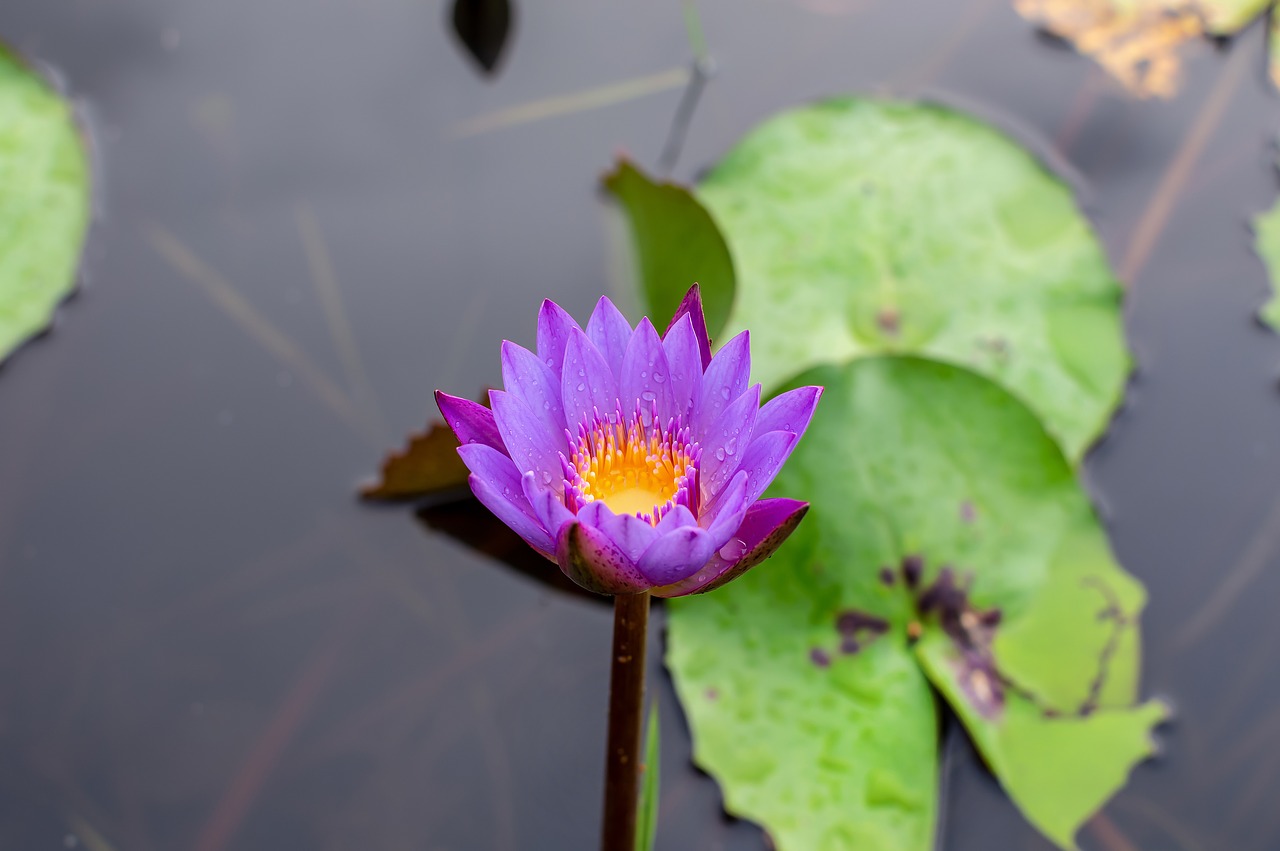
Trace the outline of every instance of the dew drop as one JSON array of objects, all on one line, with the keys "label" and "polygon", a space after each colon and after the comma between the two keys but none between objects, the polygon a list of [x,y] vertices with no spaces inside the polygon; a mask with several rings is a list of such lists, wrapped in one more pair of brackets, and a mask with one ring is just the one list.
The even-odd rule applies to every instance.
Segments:
[{"label": "dew drop", "polygon": [[552,482],[553,476],[550,471],[544,470],[542,473],[542,477],[544,484],[549,484]]},{"label": "dew drop", "polygon": [[715,456],[718,461],[724,461],[726,456],[725,448],[721,447],[716,449]]},{"label": "dew drop", "polygon": [[721,395],[724,400],[729,400],[730,396],[730,390],[728,386],[721,387]]},{"label": "dew drop", "polygon": [[644,402],[648,402],[650,403],[656,401],[656,394],[651,391],[645,391],[641,393],[641,398]]},{"label": "dew drop", "polygon": [[642,371],[641,374],[641,378],[643,379],[647,379],[648,377],[648,372],[646,371]]},{"label": "dew drop", "polygon": [[543,407],[544,405],[544,410],[550,410],[551,406],[551,405],[550,401],[546,400],[544,400]]},{"label": "dew drop", "polygon": [[655,382],[660,384],[665,382],[666,378],[664,374],[657,372],[653,373],[653,379]]},{"label": "dew drop", "polygon": [[580,382],[577,386],[576,391],[581,392],[585,391],[586,387],[585,383]]},{"label": "dew drop", "polygon": [[732,562],[736,561],[744,555],[747,550],[746,542],[737,538],[732,538],[724,546],[720,548],[719,554],[724,560]]},{"label": "dew drop", "polygon": [[736,453],[737,437],[732,437],[725,446],[725,452],[731,456]]}]

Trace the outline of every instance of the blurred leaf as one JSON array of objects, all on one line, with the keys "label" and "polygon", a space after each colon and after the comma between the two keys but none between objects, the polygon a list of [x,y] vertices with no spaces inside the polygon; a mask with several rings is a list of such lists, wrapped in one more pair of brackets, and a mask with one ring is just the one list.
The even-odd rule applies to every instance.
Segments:
[{"label": "blurred leaf", "polygon": [[513,13],[510,0],[455,0],[451,18],[454,32],[468,52],[486,74],[494,73],[512,30]]},{"label": "blurred leaf", "polygon": [[640,287],[645,313],[659,330],[664,330],[692,283],[700,284],[709,335],[716,339],[724,325],[734,301],[734,266],[725,240],[711,215],[687,189],[669,182],[655,183],[626,160],[620,160],[615,169],[603,177],[603,184],[621,203],[629,218],[640,274]]},{"label": "blurred leaf", "polygon": [[83,243],[90,216],[90,173],[86,151],[70,107],[42,78],[4,48],[0,46],[0,362],[21,343],[50,325],[58,303],[74,289]]},{"label": "blurred leaf", "polygon": [[737,276],[737,294],[725,335],[751,328],[754,378],[771,390],[803,368],[881,353],[917,353],[968,367],[1006,386],[1033,408],[1075,461],[1102,431],[1119,401],[1131,363],[1123,339],[1120,288],[1091,229],[1066,186],[1022,148],[981,122],[939,106],[842,98],[801,108],[768,120],[734,148],[699,186],[698,193],[729,241]]},{"label": "blurred leaf", "polygon": [[404,449],[389,453],[384,459],[378,480],[362,488],[361,498],[372,500],[411,500],[459,489],[466,486],[469,472],[457,454],[459,443],[451,429],[440,420],[430,424],[425,432],[410,436],[409,442]]},{"label": "blurred leaf", "polygon": [[1277,291],[1277,282],[1280,282],[1280,202],[1270,210],[1254,219],[1255,249],[1266,265],[1273,290],[1272,296],[1260,312],[1259,317],[1274,330],[1280,331],[1280,295]]},{"label": "blurred leaf", "polygon": [[1014,6],[1022,16],[1074,45],[1080,52],[1091,57],[1131,93],[1139,97],[1172,97],[1181,83],[1183,46],[1207,35],[1222,36],[1232,35],[1247,25],[1266,9],[1273,0],[1102,0],[1014,0]]},{"label": "blurred leaf", "polygon": [[[794,381],[827,387],[816,417],[771,492],[810,499],[809,517],[773,559],[711,595],[669,600],[668,661],[694,734],[696,760],[722,783],[728,810],[761,823],[783,851],[826,847],[902,851],[932,848],[937,792],[936,715],[924,674],[928,673],[972,729],[1000,739],[994,771],[1030,820],[1057,842],[1115,790],[1135,755],[1129,735],[1112,739],[1107,722],[1085,728],[1117,752],[1071,762],[1072,791],[1057,809],[1046,810],[1045,797],[1024,787],[1052,768],[1025,765],[1060,748],[1069,718],[1123,717],[1110,712],[1134,703],[1139,665],[1137,618],[1145,597],[1140,585],[1117,565],[1071,465],[1032,411],[1000,386],[963,368],[912,357],[879,357],[816,369]],[[947,665],[928,654],[923,672],[908,639],[918,629]],[[1134,717],[1147,726],[1154,717],[1145,711]],[[1118,722],[1129,733],[1139,721]]]},{"label": "blurred leaf", "polygon": [[646,737],[646,751],[638,810],[636,847],[637,851],[652,851],[655,842],[658,817],[659,793],[659,767],[660,753],[658,709],[656,703],[650,709]]}]

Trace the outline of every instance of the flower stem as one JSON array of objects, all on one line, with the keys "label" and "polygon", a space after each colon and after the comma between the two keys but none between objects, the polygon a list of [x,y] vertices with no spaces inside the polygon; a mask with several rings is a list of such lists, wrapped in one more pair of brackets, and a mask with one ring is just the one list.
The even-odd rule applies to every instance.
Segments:
[{"label": "flower stem", "polygon": [[610,688],[602,851],[635,851],[646,645],[650,594],[644,593],[616,596]]}]

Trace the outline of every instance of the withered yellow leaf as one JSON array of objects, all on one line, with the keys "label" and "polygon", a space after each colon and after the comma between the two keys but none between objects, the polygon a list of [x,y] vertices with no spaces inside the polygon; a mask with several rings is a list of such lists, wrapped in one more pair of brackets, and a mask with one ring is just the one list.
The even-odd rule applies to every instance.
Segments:
[{"label": "withered yellow leaf", "polygon": [[1073,44],[1077,50],[1093,59],[1134,96],[1169,98],[1177,92],[1181,79],[1182,60],[1188,44],[1207,35],[1229,35],[1241,29],[1271,4],[1271,0],[1014,0],[1015,9],[1025,18]]}]

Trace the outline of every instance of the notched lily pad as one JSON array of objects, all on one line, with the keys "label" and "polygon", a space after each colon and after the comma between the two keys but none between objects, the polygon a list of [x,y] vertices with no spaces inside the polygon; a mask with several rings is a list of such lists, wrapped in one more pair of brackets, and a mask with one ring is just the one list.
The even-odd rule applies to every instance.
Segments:
[{"label": "notched lily pad", "polygon": [[58,304],[74,289],[83,244],[90,217],[90,169],[84,143],[69,104],[17,56],[0,45],[0,362],[18,346],[50,325]]},{"label": "notched lily pad", "polygon": [[[937,770],[936,716],[923,681],[926,673],[975,733],[1000,736],[994,770],[1031,822],[1064,847],[1080,819],[1116,791],[1133,762],[1147,752],[1151,710],[1133,710],[1139,664],[1138,617],[1144,599],[1141,586],[1118,566],[1072,466],[1032,411],[1002,387],[965,369],[914,357],[877,357],[811,371],[794,381],[827,387],[813,423],[775,484],[778,492],[805,494],[813,505],[805,522],[771,561],[705,598],[669,601],[668,661],[694,734],[695,757],[722,785],[730,812],[761,822],[783,851],[833,846],[872,851],[923,851],[933,846]],[[1047,808],[1054,798],[1024,787],[1052,769],[1027,765],[1074,743],[1076,732],[1115,751],[1092,760],[1076,754],[1070,763],[1072,789],[1059,808]],[[1051,718],[1061,721],[1038,740],[1037,732]],[[844,846],[830,837],[856,837]]]},{"label": "notched lily pad", "polygon": [[839,98],[785,113],[759,126],[732,150],[698,187],[698,194],[726,236],[736,272],[736,296],[725,334],[752,329],[753,376],[771,390],[803,368],[885,353],[915,353],[967,367],[1000,383],[1028,403],[1075,461],[1102,431],[1119,401],[1131,363],[1123,338],[1120,288],[1086,219],[1078,210],[1069,187],[1003,134],[972,118],[937,105]]},{"label": "notched lily pad", "polygon": [[723,236],[711,215],[688,189],[674,183],[653,181],[624,158],[602,180],[604,186],[622,205],[630,225],[639,273],[639,289],[646,313],[658,328],[665,328],[688,289],[695,282],[699,284],[709,333],[715,339],[724,326],[734,300],[735,282],[733,262]]}]

